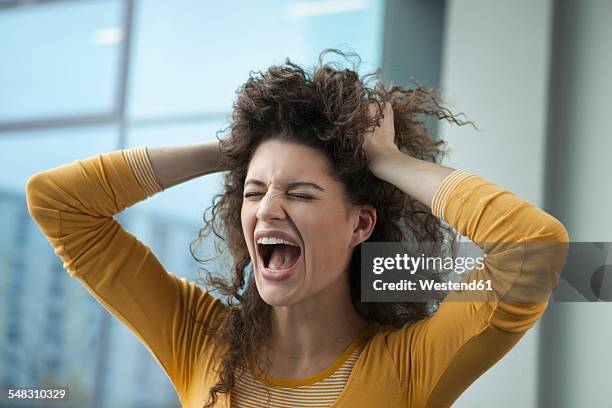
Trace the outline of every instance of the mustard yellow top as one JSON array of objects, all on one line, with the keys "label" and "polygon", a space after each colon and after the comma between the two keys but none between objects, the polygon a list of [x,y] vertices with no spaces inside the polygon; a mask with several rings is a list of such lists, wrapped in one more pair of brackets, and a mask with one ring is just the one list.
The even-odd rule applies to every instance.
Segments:
[{"label": "mustard yellow top", "polygon": [[[101,154],[32,175],[26,185],[28,211],[63,262],[64,268],[110,313],[126,325],[148,349],[169,377],[183,406],[189,408],[202,407],[217,379],[214,369],[219,367],[219,356],[211,353],[211,340],[196,320],[205,322],[223,316],[226,305],[195,284],[166,271],[148,247],[120,225],[112,216],[162,190],[152,173],[145,146]],[[356,340],[323,376],[315,376],[316,384],[346,365],[351,367],[335,396],[331,407],[365,407],[448,407],[477,378],[512,348],[528,329],[534,325],[547,307],[547,300],[535,302],[443,302],[435,314],[414,324],[409,324],[398,330],[383,328],[374,330]],[[564,227],[554,217],[479,176],[458,170],[445,178],[432,201],[432,212],[477,244],[490,242],[568,242],[568,236]],[[502,272],[514,280],[523,273],[522,265],[506,265]],[[217,407],[238,406],[238,390],[235,398],[221,394]],[[313,384],[313,378],[305,382],[277,379],[279,388]],[[494,247],[492,255],[503,260],[506,254]],[[485,269],[494,267],[485,261]]]},{"label": "mustard yellow top", "polygon": [[238,369],[235,387],[232,391],[232,407],[271,407],[275,408],[308,407],[331,407],[344,388],[371,330],[366,328],[345,350],[330,366],[321,372],[309,377],[296,380],[266,377],[255,375],[249,370]]}]

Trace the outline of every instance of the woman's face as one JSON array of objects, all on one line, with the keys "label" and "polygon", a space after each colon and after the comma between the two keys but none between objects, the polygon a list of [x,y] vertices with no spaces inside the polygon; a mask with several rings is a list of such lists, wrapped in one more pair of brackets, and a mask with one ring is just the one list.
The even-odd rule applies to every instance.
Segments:
[{"label": "woman's face", "polygon": [[347,284],[345,272],[348,266],[353,247],[368,237],[359,228],[359,209],[349,204],[343,193],[343,185],[327,174],[329,163],[325,155],[316,149],[293,143],[273,139],[269,139],[258,146],[250,161],[245,182],[241,218],[243,232],[253,264],[257,288],[263,300],[272,306],[284,306],[299,303],[331,287]]}]

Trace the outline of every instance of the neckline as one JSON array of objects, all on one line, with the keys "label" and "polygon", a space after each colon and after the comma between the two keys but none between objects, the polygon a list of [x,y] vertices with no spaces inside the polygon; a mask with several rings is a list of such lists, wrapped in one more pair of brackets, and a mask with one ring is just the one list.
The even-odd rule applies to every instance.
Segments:
[{"label": "neckline", "polygon": [[[367,325],[352,343],[345,349],[341,355],[337,357],[332,364],[322,371],[318,373],[308,377],[297,379],[291,379],[275,377],[269,377],[264,378],[260,372],[256,372],[251,360],[251,371],[258,380],[269,386],[278,387],[291,388],[301,386],[308,386],[321,381],[330,376],[340,368],[345,363],[349,356],[353,354],[359,347],[363,345],[374,328],[372,325]],[[351,374],[347,380],[347,384],[352,376],[352,369]]]},{"label": "neckline", "polygon": [[[365,358],[364,355],[363,350],[362,350],[344,386],[342,390],[330,407],[330,408],[339,407],[341,402],[346,398],[345,396],[347,395],[356,375],[355,372],[355,368],[359,366],[360,362]],[[368,331],[368,337],[365,339],[369,341],[378,331],[377,326],[371,325]],[[364,342],[364,348],[368,345]]]}]

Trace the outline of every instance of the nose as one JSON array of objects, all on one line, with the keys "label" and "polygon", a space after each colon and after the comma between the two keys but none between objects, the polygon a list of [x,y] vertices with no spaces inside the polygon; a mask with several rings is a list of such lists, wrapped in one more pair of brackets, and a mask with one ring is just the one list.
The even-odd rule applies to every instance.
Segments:
[{"label": "nose", "polygon": [[260,200],[256,215],[257,218],[262,221],[267,221],[283,219],[285,218],[285,213],[282,207],[281,198],[281,193],[271,188],[266,192],[264,197]]}]

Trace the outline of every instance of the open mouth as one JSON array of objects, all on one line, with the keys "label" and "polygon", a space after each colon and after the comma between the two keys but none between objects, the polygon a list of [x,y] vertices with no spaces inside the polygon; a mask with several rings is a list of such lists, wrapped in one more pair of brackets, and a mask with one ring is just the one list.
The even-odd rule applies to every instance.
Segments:
[{"label": "open mouth", "polygon": [[273,272],[285,270],[292,268],[296,263],[301,255],[301,251],[300,247],[279,243],[277,244],[257,244],[259,254],[261,258],[263,266]]}]

